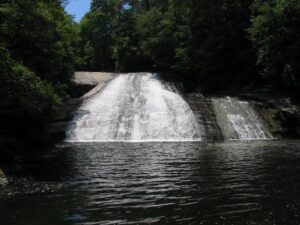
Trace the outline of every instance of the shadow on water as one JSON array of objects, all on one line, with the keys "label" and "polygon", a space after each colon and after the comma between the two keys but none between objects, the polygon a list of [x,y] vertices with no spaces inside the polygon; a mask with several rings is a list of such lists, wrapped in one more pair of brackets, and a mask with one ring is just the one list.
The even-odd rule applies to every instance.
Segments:
[{"label": "shadow on water", "polygon": [[300,180],[298,175],[300,171],[300,142],[264,141],[257,142],[249,141],[247,142],[228,142],[213,144],[207,144],[194,142],[172,143],[105,143],[63,144],[45,153],[27,158],[22,158],[12,166],[8,185],[0,187],[0,224],[10,225],[25,224],[35,225],[46,224],[148,224],[221,224],[228,225],[267,224],[291,225],[300,223],[299,213],[300,207],[299,193],[300,187]]}]

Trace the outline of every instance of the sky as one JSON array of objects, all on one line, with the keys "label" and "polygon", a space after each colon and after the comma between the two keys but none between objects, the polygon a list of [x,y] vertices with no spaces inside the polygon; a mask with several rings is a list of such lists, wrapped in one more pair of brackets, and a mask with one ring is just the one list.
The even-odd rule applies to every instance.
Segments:
[{"label": "sky", "polygon": [[79,22],[84,15],[89,11],[90,7],[91,0],[69,0],[69,4],[66,6],[66,10],[69,14],[73,15],[76,22]]}]

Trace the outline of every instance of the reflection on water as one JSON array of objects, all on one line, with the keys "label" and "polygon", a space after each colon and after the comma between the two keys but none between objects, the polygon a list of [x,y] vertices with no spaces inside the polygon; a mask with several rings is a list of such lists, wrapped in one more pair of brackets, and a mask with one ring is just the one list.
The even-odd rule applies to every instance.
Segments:
[{"label": "reflection on water", "polygon": [[85,225],[100,224],[224,224],[245,225],[249,224],[266,225],[272,224],[285,225],[300,224],[299,212],[300,208],[300,142],[288,142],[270,141],[268,142],[229,142],[207,145],[199,143],[110,143],[63,145],[54,149],[47,154],[43,153],[29,159],[20,159],[16,165],[9,169],[12,177],[8,185],[0,188],[0,224],[10,225],[38,225],[81,224]]}]

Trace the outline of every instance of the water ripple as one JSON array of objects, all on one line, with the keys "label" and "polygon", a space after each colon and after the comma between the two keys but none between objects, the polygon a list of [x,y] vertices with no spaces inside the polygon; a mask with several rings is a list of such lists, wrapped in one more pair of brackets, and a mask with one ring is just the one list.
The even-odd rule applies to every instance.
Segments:
[{"label": "water ripple", "polygon": [[298,225],[300,221],[299,215],[300,205],[299,194],[300,186],[300,165],[299,142],[287,142],[272,141],[268,142],[229,142],[210,145],[199,143],[109,143],[68,144],[59,147],[45,157],[43,153],[34,160],[25,158],[18,168],[14,168],[8,184],[0,189],[0,224],[10,225],[27,224],[33,225],[74,224],[83,225],[98,224],[181,224],[266,225]]}]

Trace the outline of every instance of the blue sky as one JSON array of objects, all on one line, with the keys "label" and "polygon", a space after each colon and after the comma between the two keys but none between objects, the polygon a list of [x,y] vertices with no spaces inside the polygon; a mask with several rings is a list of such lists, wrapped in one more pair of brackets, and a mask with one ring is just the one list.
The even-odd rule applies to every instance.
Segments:
[{"label": "blue sky", "polygon": [[69,14],[73,15],[76,22],[79,22],[82,17],[89,11],[90,7],[91,0],[69,0],[69,4],[66,6],[66,10]]}]

